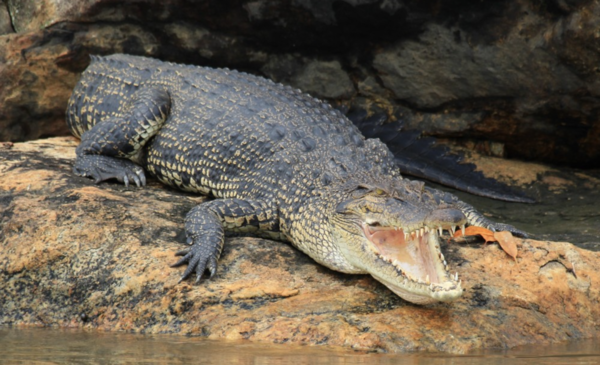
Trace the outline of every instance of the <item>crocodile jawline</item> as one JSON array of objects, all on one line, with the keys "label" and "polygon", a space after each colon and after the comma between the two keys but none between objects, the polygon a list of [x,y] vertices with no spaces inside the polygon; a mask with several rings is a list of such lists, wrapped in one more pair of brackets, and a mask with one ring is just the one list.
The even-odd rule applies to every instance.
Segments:
[{"label": "crocodile jawline", "polygon": [[363,223],[362,228],[365,236],[372,245],[373,250],[380,258],[393,265],[403,278],[402,285],[392,284],[383,279],[383,283],[399,295],[398,291],[412,290],[417,287],[421,293],[431,297],[444,297],[447,292],[448,300],[454,300],[460,290],[460,282],[457,275],[452,276],[448,272],[445,259],[439,248],[439,239],[435,230],[424,227],[407,232],[408,230],[401,227],[388,227],[371,224]]}]

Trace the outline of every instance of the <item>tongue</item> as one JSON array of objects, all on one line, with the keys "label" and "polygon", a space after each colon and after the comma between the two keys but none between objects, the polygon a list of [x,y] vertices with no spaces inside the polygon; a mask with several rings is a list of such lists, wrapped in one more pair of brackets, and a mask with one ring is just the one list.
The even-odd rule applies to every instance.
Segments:
[{"label": "tongue", "polygon": [[377,248],[382,256],[398,261],[400,267],[413,278],[425,281],[428,274],[432,283],[439,283],[439,279],[433,262],[431,253],[428,244],[429,233],[419,238],[412,240],[405,241],[403,230],[387,229],[381,229],[372,231],[370,227],[364,230],[367,237]]}]

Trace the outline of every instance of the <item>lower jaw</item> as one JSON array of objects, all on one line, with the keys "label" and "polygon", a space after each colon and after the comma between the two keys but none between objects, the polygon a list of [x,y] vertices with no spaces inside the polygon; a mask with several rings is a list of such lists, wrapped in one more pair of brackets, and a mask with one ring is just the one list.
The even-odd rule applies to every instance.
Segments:
[{"label": "lower jaw", "polygon": [[444,291],[420,293],[416,293],[408,289],[402,288],[392,284],[388,284],[383,280],[374,277],[382,283],[398,296],[407,301],[412,303],[421,305],[430,304],[438,302],[451,302],[461,297],[463,292],[462,288],[460,288]]}]

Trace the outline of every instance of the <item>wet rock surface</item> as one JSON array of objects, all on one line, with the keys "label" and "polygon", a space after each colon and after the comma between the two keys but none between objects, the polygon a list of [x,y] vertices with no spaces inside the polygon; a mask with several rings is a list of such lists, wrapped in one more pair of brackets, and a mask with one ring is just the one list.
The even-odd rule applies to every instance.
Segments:
[{"label": "wet rock surface", "polygon": [[600,19],[600,6],[597,1],[586,0],[541,2],[529,0],[470,2],[380,0],[340,1],[260,0],[249,1],[229,0],[220,2],[183,0],[120,2],[105,0],[7,0],[0,7],[0,77],[0,140],[20,141],[67,134],[63,121],[66,102],[81,72],[88,63],[90,54],[127,53],[154,57],[169,61],[216,67],[228,67],[266,76],[351,108],[366,108],[371,112],[383,111],[406,128],[423,130],[426,134],[461,142],[491,143],[501,147],[503,156],[583,167],[600,167],[600,75],[598,71],[600,40],[597,35]]},{"label": "wet rock surface", "polygon": [[[18,326],[53,326],[150,333],[171,333],[200,336],[212,339],[245,339],[264,342],[327,345],[374,351],[447,351],[461,353],[475,348],[506,347],[529,343],[542,343],[598,336],[600,328],[600,290],[600,254],[579,248],[568,243],[531,240],[519,240],[519,257],[516,263],[494,244],[444,244],[443,249],[450,265],[463,280],[464,296],[454,303],[416,306],[403,301],[368,276],[343,275],[323,268],[295,249],[283,243],[261,239],[240,237],[228,238],[216,277],[197,286],[188,281],[177,283],[182,270],[167,267],[175,261],[174,253],[185,245],[183,218],[187,210],[206,199],[169,189],[151,180],[146,188],[128,188],[111,182],[93,186],[90,180],[74,176],[71,171],[77,140],[69,137],[0,145],[0,324]],[[506,170],[496,167],[494,172],[509,171],[501,177],[523,182],[533,177],[542,184],[548,168],[531,164],[525,169],[512,165]]]}]

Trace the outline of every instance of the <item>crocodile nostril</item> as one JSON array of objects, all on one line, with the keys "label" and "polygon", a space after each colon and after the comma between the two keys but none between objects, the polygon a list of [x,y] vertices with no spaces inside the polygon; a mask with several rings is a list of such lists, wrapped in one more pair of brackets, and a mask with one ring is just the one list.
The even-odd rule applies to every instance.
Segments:
[{"label": "crocodile nostril", "polygon": [[438,209],[433,211],[426,217],[425,222],[426,225],[431,227],[444,226],[442,227],[451,226],[459,226],[466,223],[467,219],[466,217],[460,210],[451,208],[444,209]]}]

